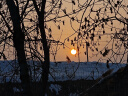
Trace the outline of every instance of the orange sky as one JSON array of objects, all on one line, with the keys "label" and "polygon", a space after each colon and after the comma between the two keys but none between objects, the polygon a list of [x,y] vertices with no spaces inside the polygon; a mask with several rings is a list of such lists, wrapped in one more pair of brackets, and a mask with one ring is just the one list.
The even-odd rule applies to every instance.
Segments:
[{"label": "orange sky", "polygon": [[[65,39],[66,38],[72,34],[74,33],[74,32],[71,27],[70,23],[70,19],[67,17],[61,19],[63,22],[63,20],[65,21],[65,25],[64,25],[61,23],[56,23],[56,26],[54,22],[51,22],[47,25],[50,26],[53,31],[52,30],[52,34],[54,38],[54,39],[59,40],[59,38],[62,43]],[[70,52],[72,48],[75,48],[76,50],[76,46],[74,47],[69,43],[71,42],[67,42],[67,39],[65,43],[66,45],[64,49],[63,46],[59,46],[58,49],[59,49],[56,56],[56,61],[66,61],[66,56],[69,56],[72,61],[78,61],[78,56],[71,55],[71,53]],[[108,36],[103,36],[100,41],[100,45],[98,47],[100,51],[107,43],[104,41],[109,41],[110,39],[110,37]],[[86,55],[84,53],[86,50],[86,46],[83,47],[85,48],[81,47],[80,50],[80,61],[87,61],[86,59]],[[98,55],[96,58],[96,56],[92,58],[89,58],[89,61],[97,61],[101,56],[103,59],[106,59],[106,56],[105,58],[101,55]],[[70,4],[66,3],[64,4],[66,5],[67,4],[66,8],[65,5],[62,9],[64,8],[69,9],[66,11],[68,12],[66,13],[71,12],[72,8],[71,6],[67,6]],[[114,27],[119,27],[119,28],[123,26],[123,25],[118,22],[114,22]],[[79,27],[79,24],[74,22],[73,23],[73,27],[76,31]],[[90,48],[89,51],[89,55],[90,57],[95,56],[93,55],[97,53],[95,50],[94,52],[90,51]],[[118,11],[125,17],[128,17],[128,16],[126,16],[125,12],[124,12],[121,10]],[[81,15],[83,11],[76,16],[79,18],[81,18]],[[106,32],[108,33],[111,32],[109,28],[106,28]],[[69,40],[73,39],[76,36],[74,35],[70,37]],[[87,9],[86,14],[85,12],[85,16],[87,15],[90,9]],[[108,46],[108,48],[109,48],[113,47],[110,45],[112,44],[111,42]],[[52,54],[51,57],[51,61],[54,61],[53,58]],[[60,25],[60,30],[58,30],[57,26]],[[128,1],[126,0],[124,0],[126,5],[127,2],[128,4]],[[100,5],[101,8],[104,5]],[[95,7],[98,8],[97,6],[100,6],[98,5]],[[76,8],[78,7],[73,7]],[[74,16],[76,15],[71,15]],[[61,35],[61,40],[60,38]],[[125,58],[126,60],[126,55]],[[122,50],[124,50],[123,48]],[[92,15],[93,17],[93,14]],[[69,47],[66,47],[67,46]],[[108,56],[109,58],[109,55]]]},{"label": "orange sky", "polygon": [[[70,40],[74,39],[75,35],[76,37],[77,35],[78,34],[74,32],[76,31],[78,32],[79,26],[80,28],[80,23],[78,23],[75,21],[72,22],[73,30],[71,27],[70,21],[69,17],[76,17],[80,20],[84,11],[84,9],[77,14],[71,15],[71,16],[58,19],[56,20],[60,20],[65,22],[64,26],[62,22],[58,22],[56,23],[53,21],[45,23],[49,26],[47,27],[52,29],[52,39],[58,40],[62,42],[66,41],[65,42],[65,45],[67,46],[57,46],[57,48],[56,50],[56,46],[51,46],[51,52],[57,50],[56,58],[56,61],[66,61],[66,56],[68,56],[71,60],[72,61],[79,61],[78,55],[75,56],[70,53],[71,49],[75,48],[76,49],[77,49],[77,45],[73,46],[72,47],[71,42]],[[62,0],[63,2],[62,8],[60,9],[60,13],[59,15],[63,16],[64,14],[63,9],[66,9],[67,13],[68,13],[72,12],[72,8],[75,9],[79,8],[78,7],[78,5],[76,2],[76,5],[72,5],[71,2],[72,0]],[[98,52],[95,50],[92,53],[91,48],[88,49],[89,57],[89,61],[96,61],[100,58],[102,58],[104,62],[107,59],[105,58],[109,58],[111,54],[111,52],[109,53],[107,57],[104,57],[100,54],[96,56],[94,55]],[[100,50],[98,51],[102,50],[107,43],[106,41],[109,41],[111,37],[106,35],[101,37],[101,40],[99,40],[100,45],[99,45],[96,47]],[[86,50],[86,44],[82,44],[82,47],[81,45],[79,53],[80,59],[80,61],[85,62],[83,61],[87,61],[87,58],[85,54],[84,53]],[[113,22],[113,31],[109,31],[111,30],[110,27],[106,27],[105,29],[106,33],[110,33],[115,32],[115,31],[114,27],[118,28],[122,28],[123,26],[123,24],[121,24],[118,22]],[[122,16],[128,18],[128,15],[126,13],[128,10],[128,8],[126,8],[127,10],[124,11],[124,10],[122,7],[119,11]],[[100,8],[104,7],[103,2],[101,3],[96,3],[98,4],[94,6],[94,10],[96,10]],[[83,16],[83,20],[81,21],[84,21],[84,17],[88,16],[88,15],[90,11],[90,7],[89,6]],[[108,11],[107,15],[102,13],[102,15],[101,16],[106,18],[108,14],[108,16],[112,16],[114,14],[111,14],[109,10]],[[127,6],[128,2],[128,0],[123,0],[123,4]],[[95,31],[99,31],[97,30],[103,31],[100,25],[99,27],[97,27]],[[111,43],[107,45],[108,49],[111,49],[112,47],[112,43]],[[92,12],[91,16],[94,20],[96,14]],[[87,1],[84,0],[79,0],[81,5],[82,4]],[[51,61],[54,61],[53,56],[51,53],[50,56]],[[33,14],[29,14],[30,16],[35,18],[35,15]],[[52,6],[47,6],[46,11],[48,11],[50,7]],[[47,19],[52,18],[53,15],[49,16],[48,17]],[[125,51],[124,50],[124,48],[121,48],[121,52]],[[67,41],[66,37],[69,37],[69,42]],[[29,24],[27,22],[25,25],[29,26]],[[98,39],[95,36],[94,41]],[[124,57],[124,60],[126,60],[126,54]],[[58,25],[60,26],[60,30],[58,29]],[[118,60],[119,60],[120,57],[119,57],[115,59]],[[48,31],[46,30],[47,35],[48,35]],[[72,37],[71,35],[74,33],[75,33]],[[95,49],[94,47],[92,46],[93,49]],[[77,0],[73,0],[75,1],[77,2]],[[98,1],[100,0],[96,0],[94,1]],[[114,0],[115,2],[118,0]],[[94,0],[92,0],[93,3]],[[110,24],[110,23],[111,22],[107,23]],[[46,4],[48,5],[48,3]],[[30,21],[29,23],[31,23]],[[86,4],[85,5],[86,7]]]}]

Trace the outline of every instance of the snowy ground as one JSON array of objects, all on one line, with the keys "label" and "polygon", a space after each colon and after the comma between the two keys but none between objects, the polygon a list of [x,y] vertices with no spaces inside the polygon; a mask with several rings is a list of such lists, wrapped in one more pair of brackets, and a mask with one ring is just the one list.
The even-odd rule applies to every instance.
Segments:
[{"label": "snowy ground", "polygon": [[[50,71],[55,79],[55,80],[59,81],[72,80],[85,79],[90,80],[94,79],[94,80],[101,76],[101,75],[109,69],[113,69],[113,72],[112,73],[117,71],[120,68],[126,66],[125,64],[109,64],[109,67],[111,68],[107,68],[106,63],[89,62],[87,63],[83,62],[83,63],[81,62],[80,64],[75,62],[68,63],[64,62],[62,62],[56,65],[55,63],[51,63],[51,69]],[[49,75],[49,80],[52,81],[54,80],[51,75],[50,77]]]},{"label": "snowy ground", "polygon": [[[106,63],[88,62],[80,62],[82,63],[73,62],[69,63],[65,62],[61,62],[57,63],[51,62],[50,65],[50,70],[49,81],[58,81],[75,80],[83,79],[88,80],[95,80],[100,77],[101,77],[103,73],[104,73],[108,70],[112,69],[113,70],[111,74],[117,71],[119,68],[124,67],[127,65],[125,64],[109,64],[107,65]],[[19,78],[20,76],[19,71],[19,67],[17,61],[0,61],[0,83],[11,82],[16,82],[14,83],[21,82]],[[35,61],[28,61],[29,67],[30,65],[29,71],[32,78],[30,79],[33,81],[39,81],[41,76],[41,64],[39,62]],[[57,84],[51,84],[49,87],[49,88],[51,91],[52,92],[56,92],[56,94],[57,96],[62,88],[63,87]],[[15,92],[19,92],[23,90],[15,87],[13,87],[13,91]],[[75,93],[70,93],[69,96],[79,96],[79,94]],[[34,71],[35,69],[35,73]]]},{"label": "snowy ground", "polygon": [[[125,64],[109,64],[109,67],[111,68],[107,68],[106,63],[89,62],[88,63],[84,62],[79,63],[75,62],[68,63],[66,62],[62,62],[55,64],[57,63],[51,62],[50,65],[50,70],[49,81],[59,81],[72,80],[85,79],[90,80],[94,80],[101,76],[101,75],[109,69],[114,69],[112,73],[117,71],[120,68],[126,66]],[[17,62],[18,61],[0,61],[0,83],[5,82],[10,82],[8,81],[15,82],[20,82],[19,75],[19,71],[18,73],[19,68]],[[28,63],[31,67],[30,69],[30,73],[32,77],[32,80],[34,80],[38,81],[40,78],[41,74],[41,70],[40,63],[35,61],[33,64],[33,61],[29,61]],[[36,65],[36,67],[35,68],[32,66]],[[35,74],[34,71],[34,70],[36,70]]]}]

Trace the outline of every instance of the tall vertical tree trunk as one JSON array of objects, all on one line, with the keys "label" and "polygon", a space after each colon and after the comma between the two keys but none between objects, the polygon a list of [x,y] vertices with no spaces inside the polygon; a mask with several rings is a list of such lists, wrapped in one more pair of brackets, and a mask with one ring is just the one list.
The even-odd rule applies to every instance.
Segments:
[{"label": "tall vertical tree trunk", "polygon": [[42,18],[39,18],[39,25],[41,33],[42,40],[41,41],[43,45],[44,55],[44,63],[42,67],[43,71],[42,72],[42,79],[41,77],[42,81],[43,88],[42,92],[42,96],[46,96],[45,95],[47,88],[48,79],[49,71],[50,60],[49,55],[49,49],[47,41],[45,32],[44,27],[44,18],[42,21]]},{"label": "tall vertical tree trunk", "polygon": [[48,77],[49,73],[50,60],[49,53],[49,48],[46,36],[46,34],[44,26],[44,22],[45,8],[46,0],[42,0],[42,4],[41,11],[39,9],[36,3],[36,0],[32,0],[36,11],[38,16],[39,26],[39,27],[41,34],[41,39],[42,37],[41,41],[43,46],[44,56],[44,63],[42,67],[43,71],[42,72],[42,78],[41,76],[42,82],[42,91],[41,89],[42,93],[41,96],[45,96],[45,94],[47,90]]},{"label": "tall vertical tree trunk", "polygon": [[42,96],[46,96],[45,95],[47,88],[48,79],[49,71],[50,60],[49,55],[49,47],[47,42],[46,35],[44,27],[44,16],[40,16],[39,19],[39,25],[42,39],[41,41],[43,45],[44,55],[44,62],[43,66],[42,70],[43,68],[42,75],[42,83],[43,87],[42,85],[43,89],[42,92]]},{"label": "tall vertical tree trunk", "polygon": [[13,0],[6,0],[10,13],[13,24],[13,29],[14,33],[13,36],[13,40],[14,46],[17,52],[18,61],[20,68],[20,77],[21,81],[24,94],[24,96],[32,96],[31,92],[30,91],[30,82],[28,70],[28,65],[27,65],[25,53],[24,48],[24,41],[25,37],[23,32],[22,31],[20,24],[20,19],[19,10],[15,4]]},{"label": "tall vertical tree trunk", "polygon": [[47,90],[48,77],[49,73],[50,60],[49,53],[49,48],[46,36],[46,34],[44,26],[44,20],[45,10],[44,12],[45,8],[46,0],[42,0],[42,6],[40,14],[37,15],[39,15],[38,19],[39,17],[38,21],[39,19],[39,26],[41,34],[41,39],[42,37],[41,41],[43,45],[44,55],[44,63],[42,67],[43,71],[42,72],[42,83],[43,87],[42,85],[43,89],[42,92],[42,96],[45,96],[45,94]]}]

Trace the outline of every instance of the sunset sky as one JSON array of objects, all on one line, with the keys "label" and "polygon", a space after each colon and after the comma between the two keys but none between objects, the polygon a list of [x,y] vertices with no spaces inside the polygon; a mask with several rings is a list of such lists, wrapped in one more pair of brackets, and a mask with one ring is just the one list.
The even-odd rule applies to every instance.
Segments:
[{"label": "sunset sky", "polygon": [[[60,41],[60,44],[64,43],[64,45],[59,45],[53,44],[51,42],[50,51],[50,60],[53,61],[56,59],[56,61],[66,61],[66,56],[68,56],[71,60],[72,61],[80,61],[82,62],[87,61],[87,56],[85,55],[86,51],[86,42],[89,42],[90,46],[88,48],[89,61],[96,61],[100,59],[101,59],[101,62],[106,62],[107,59],[111,59],[114,62],[121,60],[122,57],[125,63],[126,62],[127,56],[125,48],[122,46],[122,41],[118,40],[113,40],[114,36],[113,33],[119,33],[123,28],[127,29],[127,28],[126,24],[121,23],[114,18],[114,19],[112,18],[116,15],[118,19],[119,19],[125,22],[128,17],[128,0],[113,0],[111,4],[108,3],[109,0],[60,0],[56,0],[55,3],[57,2],[57,3],[56,7],[53,6],[55,5],[51,3],[51,0],[47,0],[45,11],[46,11],[45,26],[47,27],[45,31],[48,38],[49,39],[53,40]],[[25,18],[24,22],[26,27],[30,27],[38,21],[34,10],[27,15],[28,18]],[[14,53],[14,49],[10,50],[7,45],[6,50],[6,52],[4,52],[8,55],[9,59],[15,59]],[[29,32],[30,30],[30,35],[34,37],[34,36],[37,32],[32,30],[36,27],[32,27],[32,28],[27,31]],[[104,53],[105,49],[110,50],[106,57],[102,55],[101,52]],[[71,49],[75,49],[77,50],[77,54],[76,55],[72,55],[71,53]],[[114,52],[117,53],[126,54],[123,56],[113,56]],[[103,18],[109,18],[107,17],[111,17],[107,23],[102,21]],[[41,49],[40,51],[41,44],[38,44],[38,51],[42,53]],[[75,45],[71,45],[71,41],[75,39],[76,38],[77,40],[72,42],[76,44]],[[95,35],[94,39],[92,42],[90,36]],[[60,3],[62,3],[62,5],[60,9],[58,8]],[[81,37],[78,39],[78,35],[80,32]],[[77,48],[79,47],[79,59],[78,56],[78,52]],[[88,21],[90,21],[85,23],[85,17]],[[94,26],[98,26],[94,28],[96,29],[92,30]],[[86,25],[85,29],[81,27],[85,27],[84,25]],[[28,19],[32,19],[34,21],[32,21]],[[93,23],[97,21],[99,23]],[[53,52],[55,56],[55,58],[54,59]],[[30,10],[28,7],[27,11]],[[85,36],[83,36],[85,31]],[[51,35],[51,38],[48,36]],[[50,33],[49,29],[51,29]],[[125,42],[127,41],[123,42],[123,43],[127,43]],[[1,50],[3,49],[1,46]],[[23,6],[25,5],[20,4]],[[6,10],[6,5],[5,8]],[[53,7],[54,9],[52,10]],[[92,13],[91,11],[92,8]],[[125,39],[127,38],[126,36]],[[13,50],[12,52],[10,51]]]},{"label": "sunset sky", "polygon": [[[74,39],[75,36],[77,36],[80,25],[80,23],[71,20],[71,17],[75,17],[81,21],[82,15],[84,13],[83,17],[82,22],[83,22],[85,17],[86,17],[90,14],[91,18],[96,18],[96,14],[94,13],[90,13],[91,7],[88,7],[86,11],[84,12],[85,9],[84,9],[80,12],[77,14],[72,15],[58,19],[56,20],[60,20],[65,22],[64,26],[63,23],[56,23],[52,21],[46,24],[52,29],[52,35],[55,40],[60,40],[61,42],[65,42],[65,45],[63,49],[63,46],[58,46],[58,49],[56,57],[56,61],[66,61],[66,56],[70,56],[68,57],[73,61],[79,61],[77,54],[76,56],[75,56],[70,53],[71,49],[75,48],[76,50],[77,48],[77,44],[74,46],[71,45],[71,41],[70,40]],[[100,54],[99,54],[96,56],[95,54],[99,53],[100,50],[104,51],[104,49],[102,49],[106,46],[109,50],[110,49],[113,47],[112,44],[111,36],[106,34],[110,34],[120,30],[120,28],[123,28],[124,26],[123,24],[114,20],[113,22],[113,26],[111,26],[111,22],[108,22],[108,25],[105,25],[105,34],[102,36],[101,34],[101,40],[98,40],[98,37],[96,37],[95,36],[94,41],[99,41],[99,45],[97,45],[97,47],[99,51],[97,52],[93,46],[88,48],[89,57],[89,61],[96,61],[100,58],[102,58],[102,62],[106,61],[108,57],[109,59],[112,54],[110,50],[109,54],[105,57],[104,57]],[[106,13],[104,13],[105,8],[103,7],[109,3],[101,2],[99,3],[94,4],[93,10],[97,10],[101,8],[102,8],[101,13],[99,13],[102,19],[103,17],[105,18],[108,16],[112,17],[113,16],[116,14],[110,12],[109,8],[111,5],[108,5],[106,9],[107,9]],[[71,1],[63,1],[62,10],[65,8],[67,13],[71,13],[73,9],[77,9],[78,8],[77,2],[76,5],[72,5]],[[87,58],[84,52],[86,52],[86,44],[84,43],[82,43],[80,49],[79,53],[80,59],[81,62],[87,61]],[[117,11],[122,15],[117,16],[120,18],[125,17],[123,18],[128,18],[128,16],[126,12],[128,11],[128,9],[127,7],[125,11],[123,8],[121,8]],[[98,32],[103,31],[101,27],[102,26],[98,26],[95,31],[94,34],[100,34],[96,32]],[[127,0],[124,0],[122,4],[124,4],[126,7],[128,3],[128,1]],[[121,51],[119,52],[123,52],[124,50],[123,46],[122,48],[120,48]],[[117,61],[122,57],[115,57]],[[63,10],[62,12],[61,10],[60,15],[64,15]],[[54,61],[53,58],[52,54],[51,57],[51,61]],[[82,0],[81,4],[85,4],[83,3],[86,1]],[[123,59],[126,60],[126,53]],[[114,2],[117,2],[119,0],[114,0]],[[60,27],[59,31],[58,29],[58,24]],[[94,52],[90,51],[93,49],[94,49]],[[117,41],[115,40],[114,42],[118,42],[118,39]],[[111,40],[111,41],[109,44],[108,42]],[[85,42],[84,39],[82,42]],[[72,25],[71,27],[71,23],[72,21]],[[119,43],[120,44],[121,44],[120,40]],[[114,5],[114,4],[112,5],[113,7]],[[91,42],[90,39],[89,42]],[[73,36],[71,35],[74,34]],[[69,38],[69,43],[68,41]]]}]

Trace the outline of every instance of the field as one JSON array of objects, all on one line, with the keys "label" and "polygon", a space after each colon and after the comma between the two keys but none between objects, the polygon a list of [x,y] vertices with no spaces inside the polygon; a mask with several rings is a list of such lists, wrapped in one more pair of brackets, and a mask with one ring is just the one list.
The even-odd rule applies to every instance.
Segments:
[{"label": "field", "polygon": [[[79,96],[79,95],[82,91],[86,91],[86,89],[90,88],[92,85],[96,83],[97,78],[102,77],[102,73],[103,74],[108,70],[112,70],[112,71],[109,75],[114,73],[115,72],[120,68],[126,66],[125,64],[111,64],[107,65],[106,63],[88,62],[79,62],[81,63],[75,62],[68,63],[66,62],[55,62],[57,63],[51,62],[50,67],[49,82],[48,86],[49,84],[47,95],[50,96],[62,96],[62,94],[66,96]],[[22,93],[22,89],[20,83],[21,82],[19,78],[19,68],[17,62],[18,61],[1,61],[0,64],[0,83],[2,87],[1,88],[1,94],[6,93],[4,92],[8,90],[11,92],[10,93],[17,94]],[[28,61],[28,63],[30,67],[30,73],[32,84],[33,94],[37,94],[40,92],[38,92],[40,88],[40,83],[39,83],[41,75],[41,65],[39,62],[35,61]]]}]

